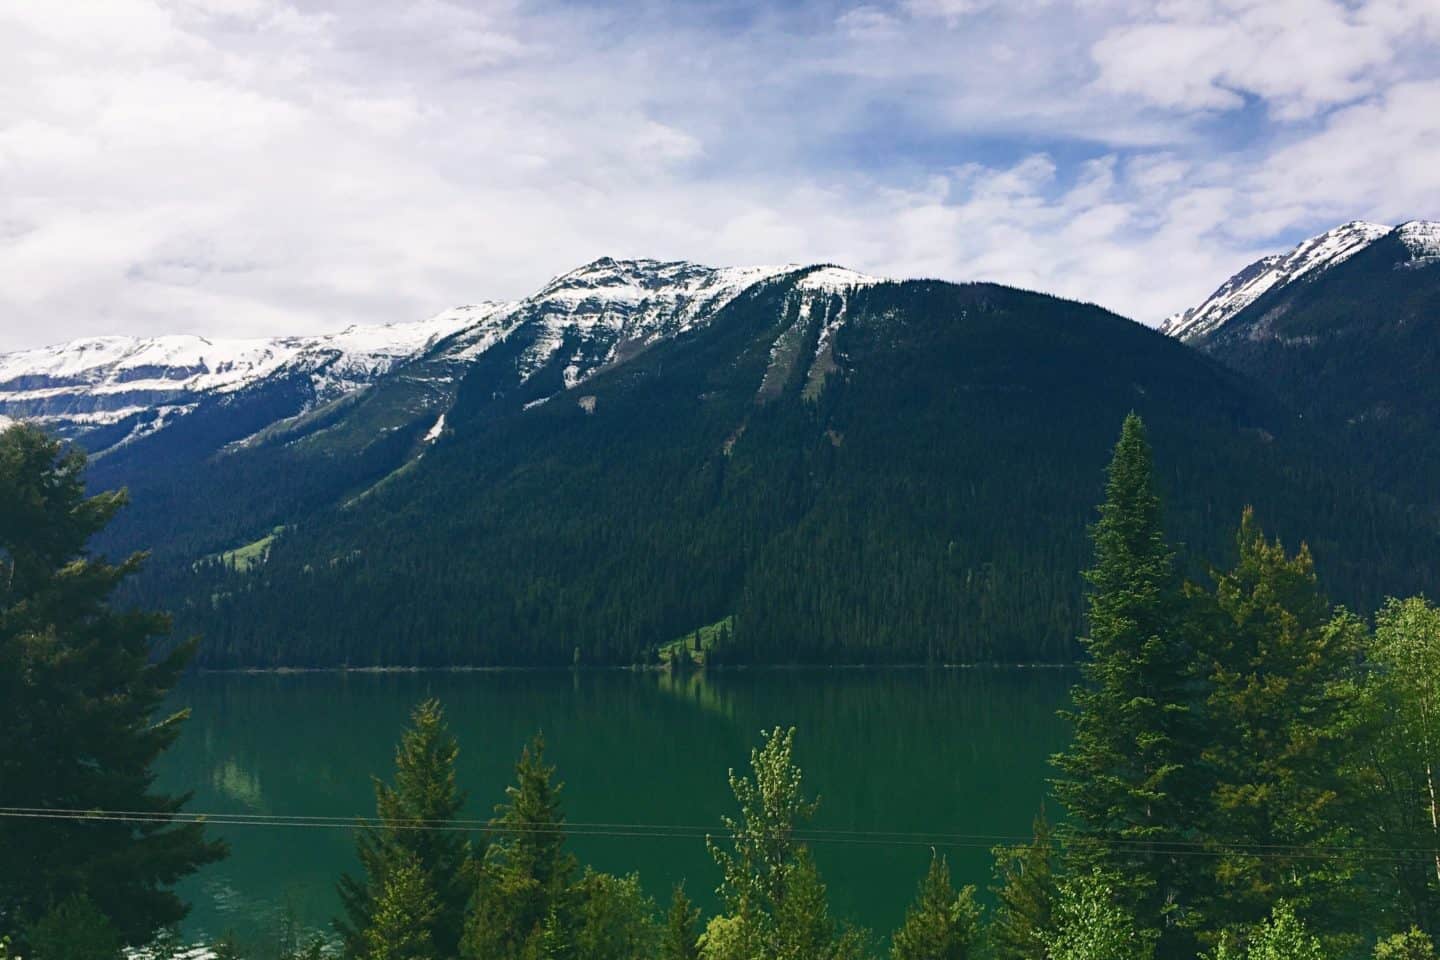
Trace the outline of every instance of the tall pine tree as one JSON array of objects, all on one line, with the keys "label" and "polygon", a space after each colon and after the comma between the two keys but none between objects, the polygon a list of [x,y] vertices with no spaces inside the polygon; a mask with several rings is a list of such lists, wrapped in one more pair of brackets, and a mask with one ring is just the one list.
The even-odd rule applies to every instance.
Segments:
[{"label": "tall pine tree", "polygon": [[562,785],[554,782],[554,768],[546,764],[544,736],[538,735],[523,750],[516,767],[516,783],[506,789],[507,800],[496,807],[496,815],[491,821],[492,841],[481,866],[462,945],[462,955],[473,960],[517,960],[531,955],[545,944],[564,945],[574,940],[573,887],[577,870],[576,859],[565,850],[564,816],[560,800]]},{"label": "tall pine tree", "polygon": [[1369,639],[1362,622],[1341,610],[1333,612],[1319,587],[1310,553],[1304,545],[1291,556],[1278,541],[1268,541],[1247,509],[1237,534],[1238,560],[1233,568],[1217,576],[1213,597],[1214,613],[1201,652],[1209,677],[1208,713],[1214,720],[1204,757],[1215,778],[1206,834],[1218,856],[1212,859],[1216,891],[1204,908],[1209,922],[1215,928],[1261,923],[1276,902],[1287,900],[1317,933],[1332,938],[1356,933],[1366,925],[1373,906],[1364,898],[1366,863],[1353,849],[1361,844],[1362,811],[1376,800],[1362,788],[1369,751],[1358,749],[1361,661]]},{"label": "tall pine tree", "polygon": [[957,893],[952,885],[948,864],[944,857],[932,852],[931,862],[914,903],[908,911],[903,924],[892,937],[891,960],[965,960],[976,955],[980,929],[981,908],[974,900],[975,887],[967,886]]},{"label": "tall pine tree", "polygon": [[1073,739],[1069,750],[1054,759],[1063,776],[1053,786],[1069,816],[1066,826],[1067,854],[1074,870],[1086,874],[1098,868],[1113,880],[1120,903],[1142,926],[1161,933],[1161,957],[1188,953],[1189,907],[1199,880],[1194,858],[1182,855],[1180,845],[1195,839],[1193,802],[1199,791],[1197,693],[1191,650],[1183,628],[1181,582],[1162,529],[1160,500],[1153,486],[1151,454],[1140,418],[1132,412],[1125,420],[1108,471],[1106,498],[1092,532],[1095,564],[1085,575],[1088,585],[1088,633],[1084,638],[1083,683],[1073,689]]},{"label": "tall pine tree", "polygon": [[1057,890],[1056,862],[1058,851],[1050,824],[1042,808],[1033,823],[1032,841],[1028,844],[994,848],[996,885],[991,888],[997,904],[987,929],[988,952],[998,960],[1046,960],[1046,937],[1051,933]]},{"label": "tall pine tree", "polygon": [[470,844],[463,833],[447,829],[430,829],[455,819],[464,806],[465,796],[456,783],[455,763],[459,750],[438,701],[432,699],[420,703],[411,714],[411,727],[403,733],[395,755],[395,772],[393,784],[375,779],[377,822],[363,825],[356,838],[357,854],[365,874],[361,877],[343,876],[338,887],[345,917],[335,923],[350,957],[361,957],[368,948],[365,932],[372,927],[375,904],[394,870],[403,865],[416,868],[436,902],[425,940],[444,958],[457,954],[472,885]]},{"label": "tall pine tree", "polygon": [[47,811],[127,811],[134,819],[3,818],[0,828],[0,917],[21,928],[74,898],[83,898],[105,916],[125,943],[139,944],[185,916],[187,907],[170,888],[178,880],[225,855],[224,844],[207,839],[202,822],[177,823],[173,820],[188,798],[154,792],[152,764],[180,733],[184,712],[157,717],[157,712],[195,651],[194,640],[159,652],[153,641],[169,632],[169,619],[161,614],[110,609],[111,594],[142,565],[141,554],[114,564],[89,552],[87,544],[127,502],[123,491],[85,496],[85,457],[29,426],[15,425],[0,434],[0,807]]}]

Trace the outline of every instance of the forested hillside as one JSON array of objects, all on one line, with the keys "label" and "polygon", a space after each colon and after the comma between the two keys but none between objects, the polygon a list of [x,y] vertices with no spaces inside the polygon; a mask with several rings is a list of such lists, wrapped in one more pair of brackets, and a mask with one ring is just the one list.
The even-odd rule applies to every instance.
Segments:
[{"label": "forested hillside", "polygon": [[[1150,423],[1175,536],[1196,556],[1222,561],[1243,505],[1253,504],[1268,528],[1292,540],[1308,538],[1338,598],[1369,610],[1387,593],[1433,590],[1440,579],[1436,530],[1373,490],[1365,471],[1335,443],[1248,381],[1172,339],[1094,307],[1000,287],[919,282],[834,288],[827,295],[799,297],[793,279],[751,287],[703,327],[667,340],[567,391],[559,364],[517,387],[496,391],[497,371],[517,357],[494,350],[459,382],[441,435],[419,458],[372,488],[361,483],[254,517],[254,538],[283,523],[262,564],[158,560],[137,594],[176,609],[178,632],[203,631],[202,662],[210,666],[646,663],[660,644],[731,615],[736,619],[711,662],[1057,661],[1071,658],[1081,614],[1079,568],[1115,427],[1132,408]],[[206,495],[216,514],[306,479],[255,456],[247,471],[213,472]],[[417,437],[395,430],[384,443],[414,443]]]},{"label": "forested hillside", "polygon": [[1440,509],[1436,472],[1440,467],[1440,355],[1440,225],[1418,222],[1404,225],[1374,241],[1341,264],[1309,278],[1274,288],[1221,326],[1191,343],[1245,374],[1272,385],[1296,409],[1351,448],[1354,459],[1374,466],[1379,486],[1425,506],[1434,516]]}]

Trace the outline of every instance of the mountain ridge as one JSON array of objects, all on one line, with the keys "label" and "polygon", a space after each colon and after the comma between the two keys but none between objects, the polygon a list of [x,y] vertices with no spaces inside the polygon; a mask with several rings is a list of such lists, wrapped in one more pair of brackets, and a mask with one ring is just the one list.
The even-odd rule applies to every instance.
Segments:
[{"label": "mountain ridge", "polygon": [[1411,255],[1405,262],[1418,268],[1440,257],[1440,222],[1417,220],[1406,221],[1394,227],[1358,220],[1348,222],[1302,241],[1289,251],[1268,255],[1248,265],[1226,280],[1208,297],[1195,306],[1170,315],[1157,327],[1161,332],[1193,344],[1213,336],[1234,318],[1266,295],[1303,280],[1308,281],[1340,265],[1386,237],[1393,236]]}]

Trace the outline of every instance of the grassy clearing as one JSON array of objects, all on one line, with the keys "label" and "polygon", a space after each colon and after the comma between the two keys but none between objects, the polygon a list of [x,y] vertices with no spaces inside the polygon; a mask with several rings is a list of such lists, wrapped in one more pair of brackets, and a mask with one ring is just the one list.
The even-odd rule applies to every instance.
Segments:
[{"label": "grassy clearing", "polygon": [[270,534],[234,550],[221,553],[219,557],[222,562],[231,566],[238,572],[245,572],[266,560],[271,546],[277,536],[286,529],[281,525],[274,528]]},{"label": "grassy clearing", "polygon": [[[731,615],[713,623],[700,627],[696,630],[660,646],[658,651],[661,663],[670,664],[678,656],[688,655],[690,662],[695,665],[704,665],[706,652],[713,647],[722,629],[732,637],[734,632],[734,617]],[[697,634],[699,639],[698,650],[695,645]]]}]

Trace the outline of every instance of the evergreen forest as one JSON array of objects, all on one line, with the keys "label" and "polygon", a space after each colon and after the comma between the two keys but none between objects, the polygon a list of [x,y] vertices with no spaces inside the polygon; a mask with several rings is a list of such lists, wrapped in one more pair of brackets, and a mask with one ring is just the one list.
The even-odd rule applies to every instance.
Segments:
[{"label": "evergreen forest", "polygon": [[[1066,713],[1072,740],[1055,758],[1049,796],[1037,796],[1033,837],[995,848],[992,877],[955,877],[939,852],[916,850],[914,905],[893,932],[859,930],[834,914],[811,848],[823,838],[809,825],[817,807],[801,768],[805,731],[765,730],[744,768],[728,772],[733,812],[695,839],[714,859],[719,909],[703,916],[681,886],[659,904],[635,877],[592,870],[568,850],[564,787],[538,734],[517,759],[513,781],[483,824],[460,817],[468,796],[455,771],[464,733],[450,730],[441,702],[420,702],[399,737],[393,768],[375,779],[375,817],[355,827],[356,871],[336,879],[343,908],[330,933],[284,945],[285,957],[369,960],[640,960],[794,960],[889,957],[893,960],[1322,960],[1434,958],[1440,926],[1440,818],[1435,781],[1440,744],[1440,610],[1420,595],[1353,609],[1331,603],[1315,553],[1266,533],[1264,509],[1238,509],[1226,520],[1230,559],[1210,568],[1171,532],[1164,477],[1139,416],[1127,415],[1113,451],[1075,594],[1082,598],[1081,675]],[[166,644],[167,620],[111,601],[144,558],[111,563],[86,546],[124,505],[124,495],[86,493],[83,456],[23,425],[0,436],[0,847],[0,955],[10,960],[114,960],[128,948],[150,957],[260,958],[253,947],[226,936],[202,949],[174,933],[186,909],[169,888],[227,854],[177,797],[155,791],[151,768],[186,718],[155,715],[160,700],[195,654],[195,643]]]}]

